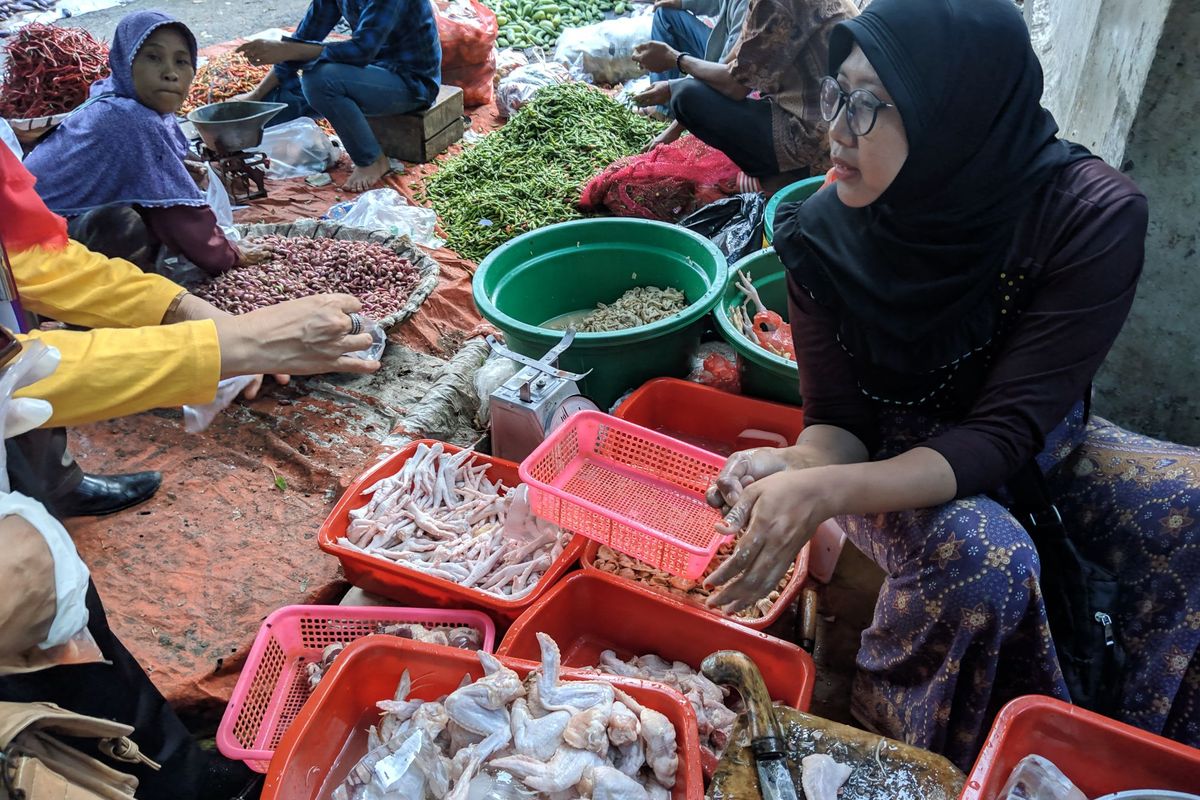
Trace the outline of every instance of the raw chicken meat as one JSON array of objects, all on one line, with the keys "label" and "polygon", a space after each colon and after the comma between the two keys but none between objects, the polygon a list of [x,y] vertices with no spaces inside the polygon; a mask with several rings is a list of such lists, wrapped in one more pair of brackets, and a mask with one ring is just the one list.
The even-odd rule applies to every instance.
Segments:
[{"label": "raw chicken meat", "polygon": [[532,591],[544,573],[560,555],[571,535],[556,527],[522,516],[522,522],[506,527],[507,516],[518,495],[487,479],[488,464],[476,463],[470,450],[448,455],[440,443],[431,446],[421,444],[397,474],[383,479],[362,492],[372,498],[365,506],[351,511],[346,536],[339,539],[338,544],[467,587],[508,599],[519,599]]},{"label": "raw chicken meat", "polygon": [[738,715],[725,704],[727,691],[682,662],[669,662],[653,653],[623,661],[611,649],[602,652],[596,669],[602,673],[658,682],[670,686],[688,699],[696,713],[701,746],[719,758],[727,745]]},{"label": "raw chicken meat", "polygon": [[[676,729],[666,716],[642,705],[619,688],[603,682],[561,680],[559,647],[550,637],[539,634],[542,650],[542,666],[523,681],[496,658],[482,651],[478,655],[485,675],[477,680],[466,677],[458,689],[439,700],[425,702],[408,697],[413,683],[406,671],[394,697],[377,703],[383,718],[367,731],[368,752],[350,771],[346,781],[331,794],[332,800],[476,800],[500,796],[520,800],[669,800],[678,767]],[[678,667],[660,660],[650,662],[655,668],[670,670]]]},{"label": "raw chicken meat", "polygon": [[852,772],[852,768],[836,761],[827,754],[813,754],[803,758],[801,762],[802,770],[802,786],[806,800],[837,800],[838,791],[849,778]]},{"label": "raw chicken meat", "polygon": [[[389,635],[466,650],[479,651],[483,643],[483,635],[478,629],[468,626],[458,626],[454,627],[442,626],[427,628],[423,625],[414,623],[404,623],[386,624],[380,623],[377,627],[375,634]],[[311,662],[305,665],[310,691],[315,691],[317,686],[337,657],[346,648],[347,642],[333,642],[325,648],[319,661]]]}]

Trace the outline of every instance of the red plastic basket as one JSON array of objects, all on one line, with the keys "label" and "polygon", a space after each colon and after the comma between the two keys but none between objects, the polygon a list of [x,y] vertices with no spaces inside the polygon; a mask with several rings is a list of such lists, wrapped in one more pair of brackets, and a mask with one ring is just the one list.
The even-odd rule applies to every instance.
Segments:
[{"label": "red plastic basket", "polygon": [[724,463],[723,457],[600,412],[584,411],[570,417],[520,465],[520,477],[529,485],[532,510],[537,516],[631,556],[667,573],[695,579],[701,576],[721,544],[729,539],[715,530],[722,517],[705,500],[706,491]]},{"label": "red plastic basket", "polygon": [[646,584],[624,578],[599,568],[594,564],[601,544],[595,542],[588,542],[582,553],[581,562],[584,572],[605,576],[696,610],[701,613],[713,616],[755,630],[763,631],[771,627],[798,596],[808,576],[809,547],[803,548],[797,558],[792,577],[784,587],[775,603],[767,614],[757,619],[747,619],[725,614],[718,609],[699,604],[666,592],[661,592]]},{"label": "red plastic basket", "polygon": [[379,624],[416,623],[429,629],[469,627],[479,631],[483,638],[481,649],[491,652],[495,642],[495,626],[486,614],[476,611],[383,607],[299,606],[283,607],[270,615],[262,625],[223,716],[216,738],[218,749],[228,758],[245,761],[250,768],[266,773],[277,745],[304,705],[310,694],[305,664],[320,660],[325,647],[336,642],[348,644],[375,633]]},{"label": "red plastic basket", "polygon": [[789,444],[794,444],[805,426],[803,408],[728,393],[694,382],[671,378],[660,378],[648,382],[632,393],[613,413],[616,417],[688,443],[717,454],[723,455],[766,444],[762,439],[740,436],[745,430],[754,429],[779,435]]},{"label": "red plastic basket", "polygon": [[[349,511],[366,505],[369,500],[362,492],[380,480],[398,473],[421,444],[431,446],[438,443],[432,440],[423,440],[410,443],[366,472],[352,483],[335,506],[318,533],[318,544],[322,550],[339,558],[348,581],[361,588],[399,602],[442,607],[480,609],[507,623],[514,620],[578,560],[586,540],[576,535],[566,546],[561,556],[553,563],[530,593],[518,600],[511,600],[473,588],[469,588],[338,544],[337,540],[345,535],[349,522]],[[490,465],[488,476],[492,481],[501,480],[506,486],[515,487],[520,481],[517,464],[477,453],[476,460]],[[442,442],[446,453],[457,453],[462,449]]]},{"label": "red plastic basket", "polygon": [[[365,727],[380,718],[375,702],[391,697],[404,670],[409,669],[414,695],[429,701],[457,689],[465,673],[477,679],[483,673],[477,657],[463,651],[388,637],[369,637],[350,646],[334,664],[281,743],[271,767],[262,795],[263,800],[316,800],[328,797],[366,750]],[[700,800],[704,797],[696,718],[689,703],[681,696],[658,685],[641,681],[613,680],[640,703],[667,716],[675,727],[679,752],[679,764],[673,800]],[[501,658],[502,662],[524,677],[532,667],[527,663]]]},{"label": "red plastic basket", "polygon": [[1200,750],[1161,737],[1049,697],[1025,696],[1010,702],[998,715],[965,785],[961,800],[995,800],[1017,763],[1026,756],[1035,754],[1051,760],[1088,798],[1137,789],[1153,789],[1195,793],[1200,792]]},{"label": "red plastic basket", "polygon": [[560,645],[563,667],[585,668],[597,666],[601,652],[610,648],[624,659],[651,653],[698,669],[705,657],[718,650],[729,649],[744,652],[757,663],[771,698],[800,710],[807,710],[811,701],[816,671],[810,655],[795,645],[702,612],[693,607],[599,572],[579,572],[564,579],[519,618],[506,634],[496,654],[534,662],[540,660],[540,646],[535,634],[545,632]]}]

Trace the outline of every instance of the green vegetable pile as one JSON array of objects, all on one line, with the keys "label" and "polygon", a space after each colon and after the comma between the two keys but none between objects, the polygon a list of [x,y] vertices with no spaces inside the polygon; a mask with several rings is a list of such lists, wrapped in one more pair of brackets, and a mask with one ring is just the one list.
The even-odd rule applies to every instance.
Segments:
[{"label": "green vegetable pile", "polygon": [[426,184],[426,196],[437,212],[447,236],[447,246],[466,259],[478,261],[511,238],[536,228],[582,216],[576,207],[582,184],[615,160],[640,152],[661,129],[661,125],[633,112],[600,91],[580,82],[544,87],[502,127],[462,153],[443,162]]},{"label": "green vegetable pile", "polygon": [[534,46],[540,46],[547,49],[554,47],[563,29],[582,26],[602,21],[609,10],[620,16],[633,10],[633,0],[486,0],[486,4],[496,13],[499,29],[498,46],[522,49]]}]

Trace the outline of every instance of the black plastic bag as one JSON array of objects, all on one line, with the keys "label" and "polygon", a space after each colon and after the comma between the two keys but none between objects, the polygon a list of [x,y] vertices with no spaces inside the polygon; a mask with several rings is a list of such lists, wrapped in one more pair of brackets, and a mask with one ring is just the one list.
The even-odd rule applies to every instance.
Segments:
[{"label": "black plastic bag", "polygon": [[763,241],[766,199],[762,193],[743,193],[711,203],[697,210],[677,223],[708,238],[726,255],[729,266],[762,248]]}]

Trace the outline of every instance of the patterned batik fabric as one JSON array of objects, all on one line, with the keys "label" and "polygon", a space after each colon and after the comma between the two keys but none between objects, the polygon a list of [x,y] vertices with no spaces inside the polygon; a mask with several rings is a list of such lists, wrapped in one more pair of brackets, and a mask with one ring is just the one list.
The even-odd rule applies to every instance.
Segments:
[{"label": "patterned batik fabric", "polygon": [[[851,709],[860,722],[875,731],[946,755],[963,769],[969,769],[999,708],[1019,695],[1039,693],[1069,700],[1051,638],[1038,579],[1040,568],[1032,540],[1003,504],[979,495],[927,509],[838,519],[850,539],[887,572],[871,626],[863,633]],[[1084,426],[1082,404],[1052,433],[1039,459],[1071,539],[1086,557],[1119,575],[1121,590],[1117,623],[1128,658],[1120,720],[1195,746],[1200,742],[1200,451],[1134,434],[1096,417]],[[908,449],[933,433],[938,425],[913,414],[888,414],[884,428],[891,433],[881,458]]]}]

